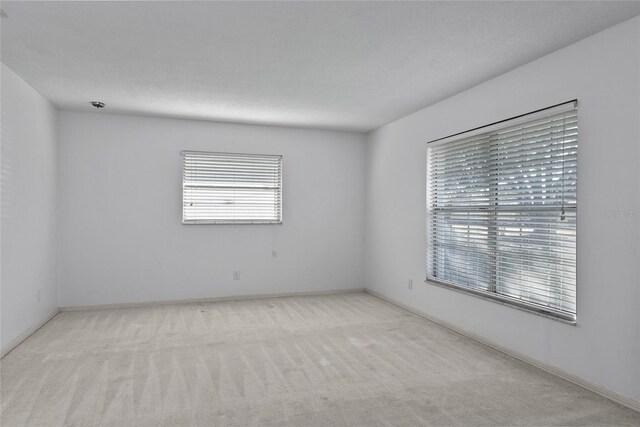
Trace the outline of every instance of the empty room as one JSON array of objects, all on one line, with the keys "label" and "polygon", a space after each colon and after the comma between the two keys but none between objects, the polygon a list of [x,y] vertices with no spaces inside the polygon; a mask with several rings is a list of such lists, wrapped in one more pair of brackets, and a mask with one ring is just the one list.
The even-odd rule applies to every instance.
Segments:
[{"label": "empty room", "polygon": [[1,1],[0,426],[38,426],[640,426],[640,1]]}]

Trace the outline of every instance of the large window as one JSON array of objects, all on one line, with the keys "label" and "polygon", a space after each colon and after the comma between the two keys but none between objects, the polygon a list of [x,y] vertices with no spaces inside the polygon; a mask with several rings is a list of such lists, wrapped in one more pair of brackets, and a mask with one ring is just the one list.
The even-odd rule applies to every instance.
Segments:
[{"label": "large window", "polygon": [[576,101],[568,103],[429,143],[428,147],[427,200],[428,217],[427,232],[427,277],[428,281],[485,296],[571,322],[576,320],[576,244],[578,127]]},{"label": "large window", "polygon": [[282,155],[264,155],[184,151],[183,157],[183,224],[273,224],[282,222]]}]

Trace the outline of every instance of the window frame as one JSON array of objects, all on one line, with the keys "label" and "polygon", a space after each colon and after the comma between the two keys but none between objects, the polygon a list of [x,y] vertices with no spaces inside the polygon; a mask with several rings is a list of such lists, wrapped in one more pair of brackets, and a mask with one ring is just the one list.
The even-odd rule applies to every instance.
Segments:
[{"label": "window frame", "polygon": [[[182,225],[281,225],[283,222],[284,198],[284,182],[283,155],[275,154],[231,152],[184,150],[180,152],[182,158],[181,185],[182,221]],[[195,155],[227,156],[228,157],[239,156],[243,157],[268,158],[277,159],[278,163],[279,181],[279,187],[277,187],[279,194],[279,207],[278,212],[279,216],[276,220],[250,219],[245,220],[212,218],[210,219],[185,219],[185,156],[190,154]]]},{"label": "window frame", "polygon": [[[575,224],[575,290],[576,296],[574,314],[565,313],[535,302],[527,301],[496,292],[496,280],[491,281],[490,288],[486,290],[477,287],[441,280],[430,275],[429,267],[430,259],[433,255],[435,242],[429,238],[430,214],[432,208],[431,201],[430,175],[431,153],[430,147],[457,141],[477,135],[495,132],[505,128],[522,124],[559,113],[566,112],[578,109],[578,99],[569,101],[516,116],[433,140],[427,143],[426,172],[426,232],[426,275],[425,283],[468,294],[497,303],[562,322],[571,325],[577,325],[578,303],[577,297],[578,279],[578,257],[577,232],[578,228],[577,215],[577,194],[578,183],[576,179],[576,205],[572,208],[576,215]],[[498,269],[495,263],[491,269],[490,275],[496,276]],[[490,185],[489,196],[494,197],[496,193],[494,187]],[[498,227],[496,219],[488,222],[489,226]],[[491,254],[495,257],[499,256],[498,250],[494,250]],[[487,241],[488,244],[496,243]]]}]

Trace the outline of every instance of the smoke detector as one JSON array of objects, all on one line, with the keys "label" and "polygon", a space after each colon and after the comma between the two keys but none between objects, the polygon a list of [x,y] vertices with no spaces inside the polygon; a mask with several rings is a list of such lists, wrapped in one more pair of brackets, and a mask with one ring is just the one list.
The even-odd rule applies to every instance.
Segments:
[{"label": "smoke detector", "polygon": [[98,109],[106,107],[105,106],[105,104],[103,102],[97,101],[93,101],[92,100],[91,105]]}]

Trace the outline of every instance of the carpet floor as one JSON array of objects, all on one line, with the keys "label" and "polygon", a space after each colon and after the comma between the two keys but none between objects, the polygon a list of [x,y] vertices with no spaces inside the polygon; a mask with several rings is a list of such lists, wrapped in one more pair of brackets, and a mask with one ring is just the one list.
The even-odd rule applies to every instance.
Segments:
[{"label": "carpet floor", "polygon": [[509,425],[640,425],[640,414],[367,294],[365,293],[165,305],[61,313],[1,360],[1,426],[218,426],[252,426]]}]

